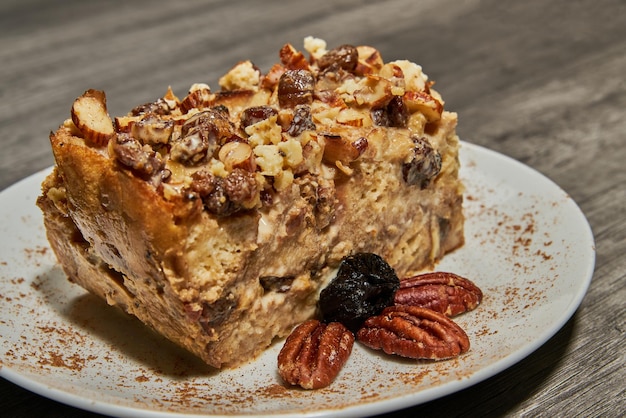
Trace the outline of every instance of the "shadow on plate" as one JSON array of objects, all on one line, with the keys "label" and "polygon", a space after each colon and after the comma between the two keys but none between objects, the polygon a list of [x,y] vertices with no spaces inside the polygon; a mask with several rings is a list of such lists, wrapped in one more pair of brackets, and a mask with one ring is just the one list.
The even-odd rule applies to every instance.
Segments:
[{"label": "shadow on plate", "polygon": [[87,292],[77,285],[70,283],[58,264],[37,276],[35,288],[43,295],[47,305],[78,331],[88,334],[98,345],[94,351],[109,347],[109,359],[116,362],[116,356],[122,356],[124,361],[129,361],[159,374],[181,379],[197,376],[210,376],[216,374],[218,370],[207,365],[198,358],[161,336],[134,317],[125,313],[121,309],[110,306],[100,298]]}]

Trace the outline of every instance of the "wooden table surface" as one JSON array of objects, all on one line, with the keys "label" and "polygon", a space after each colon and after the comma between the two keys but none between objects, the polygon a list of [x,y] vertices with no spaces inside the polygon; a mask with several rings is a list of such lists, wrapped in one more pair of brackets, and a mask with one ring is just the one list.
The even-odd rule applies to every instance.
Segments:
[{"label": "wooden table surface", "polygon": [[[522,361],[491,378],[455,394],[385,416],[538,416],[557,417],[623,416],[626,411],[625,371],[626,173],[626,2],[620,0],[539,1],[505,2],[497,0],[392,0],[388,2],[344,0],[331,2],[297,1],[156,1],[4,0],[0,7],[0,190],[53,163],[47,135],[68,117],[71,101],[89,87],[106,90],[111,115],[123,114],[137,104],[154,100],[169,85],[183,95],[194,81],[217,85],[217,78],[238,61],[247,58],[266,71],[277,58],[277,51],[286,41],[300,47],[306,34],[326,38],[330,47],[345,43],[371,45],[379,49],[386,60],[405,58],[421,64],[446,100],[446,108],[460,113],[459,135],[465,140],[496,150],[531,166],[556,182],[577,202],[588,219],[595,237],[597,254],[594,278],[579,310],[552,339]],[[0,415],[10,417],[74,417],[94,415],[36,395],[0,378]]]}]

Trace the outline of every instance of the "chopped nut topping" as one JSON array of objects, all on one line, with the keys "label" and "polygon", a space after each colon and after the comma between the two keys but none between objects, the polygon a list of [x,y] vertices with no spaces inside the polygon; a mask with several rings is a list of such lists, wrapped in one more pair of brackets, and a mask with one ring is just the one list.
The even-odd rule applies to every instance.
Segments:
[{"label": "chopped nut topping", "polygon": [[75,101],[72,113],[73,122],[64,124],[72,133],[87,140],[87,145],[97,147],[109,144],[109,154],[124,167],[156,185],[163,183],[168,185],[160,189],[168,201],[177,193],[193,193],[201,197],[207,212],[220,216],[272,204],[275,195],[293,184],[304,188],[303,178],[322,186],[312,194],[318,226],[326,227],[334,216],[334,176],[352,176],[359,159],[389,159],[398,163],[405,181],[420,188],[426,188],[441,170],[441,156],[428,139],[442,124],[443,103],[419,65],[402,60],[385,63],[377,49],[367,46],[342,45],[329,50],[323,40],[307,36],[303,53],[287,43],[279,52],[280,60],[264,74],[249,61],[241,61],[219,80],[220,91],[214,91],[205,83],[193,84],[184,98],[180,101],[169,88],[163,97],[134,108],[127,115],[116,117],[113,122],[106,112],[105,94],[92,89]]}]

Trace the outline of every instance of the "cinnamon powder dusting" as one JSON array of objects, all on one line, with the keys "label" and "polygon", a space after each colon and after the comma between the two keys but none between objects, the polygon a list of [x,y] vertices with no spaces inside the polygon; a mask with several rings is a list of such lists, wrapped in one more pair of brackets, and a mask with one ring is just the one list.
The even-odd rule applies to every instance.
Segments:
[{"label": "cinnamon powder dusting", "polygon": [[[1,326],[7,329],[21,328],[21,335],[9,335],[3,346],[1,367],[28,369],[47,377],[62,372],[63,379],[77,382],[97,380],[99,394],[119,394],[117,400],[130,406],[176,412],[225,414],[240,413],[258,413],[259,405],[300,404],[298,411],[311,411],[313,403],[334,408],[366,404],[392,398],[400,386],[405,393],[468,378],[485,364],[516,348],[509,342],[511,333],[534,334],[526,329],[529,325],[524,319],[543,307],[557,285],[559,256],[564,246],[549,233],[550,225],[541,210],[545,202],[533,201],[517,212],[492,201],[499,191],[489,188],[471,188],[465,198],[468,227],[465,248],[450,256],[456,266],[463,266],[481,273],[468,277],[483,289],[485,297],[477,309],[458,318],[459,325],[467,331],[472,345],[468,353],[452,361],[422,362],[395,360],[358,350],[346,369],[329,388],[313,392],[294,389],[284,384],[272,369],[275,358],[268,354],[259,363],[259,368],[219,372],[203,366],[149,331],[69,283],[56,263],[51,250],[46,245],[33,245],[23,250],[24,262],[36,271],[30,276],[20,273],[1,276],[6,285],[0,291]],[[13,261],[0,260],[0,272],[9,271]],[[257,373],[261,377],[251,385],[248,374]],[[518,194],[518,198],[528,202],[529,196]],[[120,401],[120,393],[125,393],[126,399]],[[489,226],[478,230],[474,225]],[[492,257],[498,267],[492,268]],[[366,382],[357,387],[353,382]]]}]

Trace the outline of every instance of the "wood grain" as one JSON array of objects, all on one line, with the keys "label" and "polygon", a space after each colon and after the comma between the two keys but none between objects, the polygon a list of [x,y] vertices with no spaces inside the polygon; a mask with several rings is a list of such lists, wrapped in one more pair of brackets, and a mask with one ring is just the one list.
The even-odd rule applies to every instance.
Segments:
[{"label": "wood grain", "polygon": [[[240,60],[249,58],[265,71],[277,58],[277,51],[286,41],[300,46],[304,35],[325,37],[329,44],[371,44],[380,50],[386,60],[405,58],[420,63],[446,100],[446,107],[460,114],[460,137],[503,153],[532,166],[559,184],[580,206],[590,223],[596,239],[597,261],[593,282],[577,314],[547,343],[515,366],[464,391],[406,410],[389,413],[387,417],[420,416],[621,416],[626,410],[625,362],[626,190],[626,82],[626,1],[606,0],[500,2],[496,0],[438,1],[393,0],[384,2],[348,0],[330,2],[294,1],[132,1],[85,2],[81,1],[4,0],[0,5],[0,189],[53,163],[47,137],[67,116],[73,99],[89,87],[106,90],[111,114],[117,114],[162,95],[169,84],[180,95],[195,81],[216,85],[218,77]],[[15,417],[65,417],[96,416],[38,396],[0,378],[0,415]]]}]

